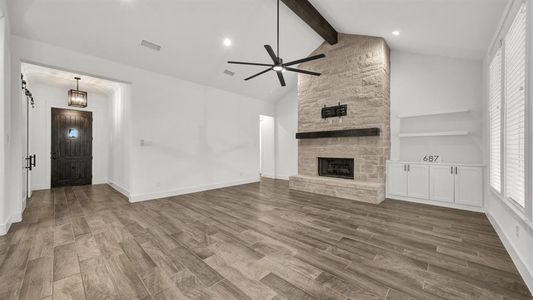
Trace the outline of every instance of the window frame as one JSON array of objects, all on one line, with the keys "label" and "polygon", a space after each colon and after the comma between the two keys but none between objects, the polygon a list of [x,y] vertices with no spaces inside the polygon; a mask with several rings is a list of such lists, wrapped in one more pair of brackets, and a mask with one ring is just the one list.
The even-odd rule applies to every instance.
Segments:
[{"label": "window frame", "polygon": [[505,195],[504,189],[505,189],[504,179],[505,181],[504,173],[505,169],[503,148],[504,148],[504,102],[504,82],[503,78],[504,62],[504,50],[503,43],[500,39],[500,41],[489,61],[488,68],[488,85],[489,91],[491,87],[490,84],[490,74],[491,76],[490,67],[498,52],[500,52],[500,75],[499,79],[500,91],[500,120],[499,132],[500,136],[499,163],[500,163],[499,170],[500,174],[499,191],[492,186],[491,179],[491,173],[492,169],[491,162],[491,152],[492,138],[491,133],[490,104],[490,92],[488,92],[489,103],[488,106],[488,122],[489,126],[488,130],[489,136],[489,143],[488,156],[489,160],[488,167],[489,172],[488,177],[488,185],[492,192],[496,194],[500,197],[504,197],[502,196]]},{"label": "window frame", "polygon": [[[498,198],[533,230],[533,198],[532,200],[533,172],[533,135],[533,110],[531,89],[533,86],[533,79],[530,74],[533,52],[531,38],[533,30],[531,21],[532,5],[529,1],[519,0],[515,0],[510,3],[506,15],[499,26],[499,30],[495,36],[492,43],[486,60],[487,76],[487,88],[490,88],[490,65],[498,50],[502,49],[501,83],[502,87],[501,108],[501,124],[500,159],[501,193],[491,186],[490,179],[490,111],[489,105],[486,106],[488,130],[488,151],[487,155],[489,159],[488,164],[488,177],[487,182],[488,190]],[[520,10],[522,3],[526,5],[526,30],[525,81],[525,100],[524,133],[525,137],[524,146],[524,192],[525,202],[523,207],[514,200],[506,197],[506,153],[505,144],[506,139],[505,116],[506,110],[505,99],[505,37],[509,31],[511,26]],[[489,94],[487,89],[487,100]]]},{"label": "window frame", "polygon": [[530,131],[529,130],[529,88],[528,71],[529,53],[528,36],[529,32],[528,27],[529,24],[528,19],[528,10],[529,6],[527,2],[520,1],[517,11],[512,16],[510,19],[510,24],[512,25],[520,12],[522,8],[522,5],[525,5],[525,28],[525,50],[524,83],[524,157],[524,176],[523,180],[524,188],[524,207],[519,202],[508,195],[507,188],[507,182],[509,178],[507,178],[508,157],[507,154],[507,126],[508,122],[507,117],[507,89],[506,62],[507,54],[505,50],[506,48],[506,38],[510,31],[511,26],[507,28],[504,33],[501,40],[502,54],[502,67],[501,71],[502,89],[502,115],[503,129],[501,133],[502,140],[503,168],[502,173],[503,177],[503,195],[507,202],[511,203],[516,208],[523,212],[526,208],[526,203],[528,200],[528,187],[529,177],[528,166],[530,162],[528,139]]}]

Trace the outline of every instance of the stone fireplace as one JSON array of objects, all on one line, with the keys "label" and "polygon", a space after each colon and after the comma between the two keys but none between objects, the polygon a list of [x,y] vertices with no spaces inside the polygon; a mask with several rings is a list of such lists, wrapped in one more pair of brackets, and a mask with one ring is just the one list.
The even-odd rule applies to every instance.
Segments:
[{"label": "stone fireplace", "polygon": [[[302,64],[299,68],[322,72],[320,77],[298,74],[298,88],[298,175],[290,178],[290,188],[293,189],[377,204],[383,201],[385,196],[385,164],[390,155],[390,51],[384,39],[377,37],[339,34],[339,42],[334,45],[323,43],[313,54],[325,53],[327,58]],[[334,106],[347,104],[347,114],[341,117],[323,118],[321,111],[324,106]],[[370,133],[368,134],[344,134],[351,133]]]}]

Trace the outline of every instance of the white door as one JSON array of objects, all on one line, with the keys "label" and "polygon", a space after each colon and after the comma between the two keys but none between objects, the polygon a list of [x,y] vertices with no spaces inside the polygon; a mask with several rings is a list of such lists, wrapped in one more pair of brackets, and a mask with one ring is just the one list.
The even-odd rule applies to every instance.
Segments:
[{"label": "white door", "polygon": [[387,191],[389,195],[394,196],[402,196],[407,197],[407,177],[406,164],[402,163],[387,163]]},{"label": "white door", "polygon": [[275,178],[275,126],[274,118],[269,116],[260,115],[260,167],[259,174],[263,177]]},{"label": "white door", "polygon": [[408,171],[408,196],[413,198],[428,199],[429,197],[429,166],[421,164],[420,165],[416,164],[409,164],[407,169]]},{"label": "white door", "polygon": [[440,201],[447,202],[454,202],[454,167],[449,165],[430,165],[430,200]]},{"label": "white door", "polygon": [[483,175],[482,168],[476,167],[463,167],[459,166],[456,171],[455,180],[455,202],[461,204],[481,207],[483,203],[483,190]]}]

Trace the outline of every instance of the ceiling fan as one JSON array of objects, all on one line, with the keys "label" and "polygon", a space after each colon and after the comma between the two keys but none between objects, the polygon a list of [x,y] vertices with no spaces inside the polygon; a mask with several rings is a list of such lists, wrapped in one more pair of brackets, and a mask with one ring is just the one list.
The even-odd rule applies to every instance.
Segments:
[{"label": "ceiling fan", "polygon": [[282,72],[288,71],[300,73],[317,76],[322,75],[319,73],[301,69],[291,68],[290,66],[326,57],[324,54],[320,54],[305,58],[296,60],[286,63],[284,63],[282,58],[279,55],[279,4],[280,6],[279,0],[277,0],[277,52],[275,53],[270,45],[264,45],[265,48],[272,60],[274,64],[258,63],[247,62],[231,61],[227,62],[231,64],[236,64],[258,66],[267,66],[268,68],[256,74],[244,79],[246,81],[252,79],[269,71],[275,71],[279,79],[281,86],[286,86],[286,85]]}]

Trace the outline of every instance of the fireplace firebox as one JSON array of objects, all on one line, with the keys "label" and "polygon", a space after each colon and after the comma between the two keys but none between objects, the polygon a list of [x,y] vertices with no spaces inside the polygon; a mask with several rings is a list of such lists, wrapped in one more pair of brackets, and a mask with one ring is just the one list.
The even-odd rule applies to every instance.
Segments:
[{"label": "fireplace firebox", "polygon": [[354,158],[332,158],[318,157],[318,175],[320,176],[340,178],[349,179],[354,179]]}]

